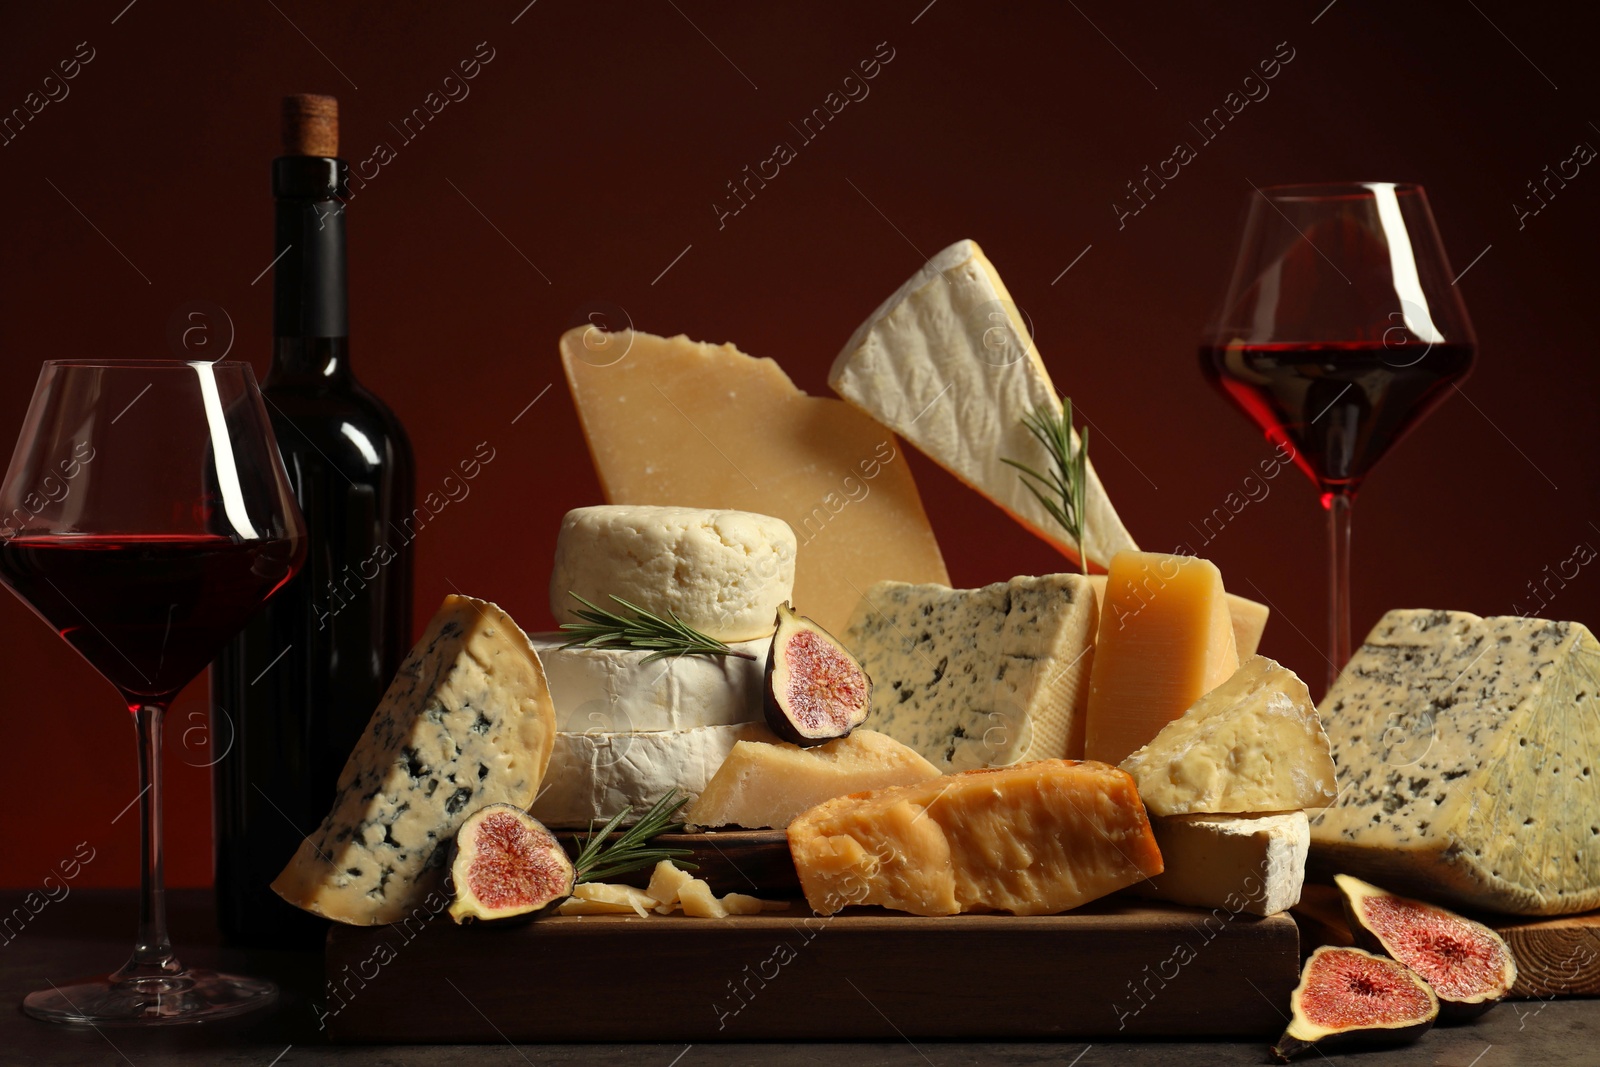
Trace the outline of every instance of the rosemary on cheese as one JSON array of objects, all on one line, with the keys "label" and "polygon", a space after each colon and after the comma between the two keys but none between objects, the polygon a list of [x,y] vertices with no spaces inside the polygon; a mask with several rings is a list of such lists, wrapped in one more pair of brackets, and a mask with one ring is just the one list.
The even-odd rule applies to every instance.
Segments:
[{"label": "rosemary on cheese", "polygon": [[574,613],[585,621],[562,623],[559,628],[573,636],[562,648],[576,647],[626,649],[651,652],[642,662],[648,663],[658,659],[692,654],[730,656],[754,660],[754,654],[731,649],[726,643],[695,630],[669,610],[665,619],[615,595],[610,598],[632,613],[631,618],[601,608],[579,595],[569,591],[569,595],[585,606]]},{"label": "rosemary on cheese", "polygon": [[1072,403],[1070,398],[1064,398],[1062,412],[1059,416],[1047,405],[1038,406],[1022,419],[1023,424],[1047,452],[1050,462],[1049,474],[1043,474],[1028,465],[1011,458],[1001,458],[1003,462],[1019,470],[1021,481],[1072,538],[1077,548],[1083,573],[1088,574],[1088,560],[1084,543],[1087,503],[1087,453],[1089,441],[1089,428],[1083,428],[1077,446],[1073,446]]}]

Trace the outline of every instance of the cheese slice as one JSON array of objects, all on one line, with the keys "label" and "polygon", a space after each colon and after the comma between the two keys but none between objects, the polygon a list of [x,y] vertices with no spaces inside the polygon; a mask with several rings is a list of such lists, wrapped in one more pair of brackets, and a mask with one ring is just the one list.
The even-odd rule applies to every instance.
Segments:
[{"label": "cheese slice", "polygon": [[836,798],[808,811],[788,825],[788,842],[806,899],[814,911],[827,916],[853,904],[871,904],[927,916],[994,910],[1022,915],[1064,912],[1162,871],[1162,859],[1131,778],[1118,769],[1092,762],[1045,760],[1007,768],[972,771],[927,780],[917,784]]},{"label": "cheese slice", "polygon": [[1463,612],[1403,610],[1385,614],[1319,705],[1342,787],[1337,803],[1312,819],[1312,864],[1319,871],[1348,873],[1396,892],[1468,909],[1535,915],[1567,914],[1600,907],[1600,644],[1583,624],[1516,617],[1481,618]]},{"label": "cheese slice", "polygon": [[[1231,593],[1225,593],[1227,605],[1234,634],[1237,654],[1241,662],[1256,654],[1270,613],[1268,606]],[[1091,575],[1088,579],[1094,588],[1098,604],[1102,609],[1108,575]]]},{"label": "cheese slice", "polygon": [[943,772],[1082,755],[1087,694],[1097,614],[1090,586],[1081,575],[1024,576],[972,590],[891,582],[879,583],[866,591],[844,633],[844,640],[874,681],[870,725],[912,748]]},{"label": "cheese slice", "polygon": [[938,776],[940,772],[920,755],[887,735],[872,730],[856,729],[849,735],[806,749],[789,743],[737,742],[684,819],[691,829],[701,827],[785,828],[794,817],[826,800],[852,793],[909,784]]},{"label": "cheese slice", "polygon": [[529,813],[550,828],[586,828],[631,808],[637,816],[671,790],[692,799],[699,796],[738,741],[776,741],[763,724],[754,723],[708,726],[676,731],[614,732],[600,730],[556,733],[548,772]]},{"label": "cheese slice", "polygon": [[1144,897],[1211,909],[1225,921],[1241,913],[1265,916],[1284,911],[1298,903],[1303,887],[1309,843],[1309,821],[1303,811],[1240,815],[1188,815],[1150,819],[1165,867],[1164,872],[1131,888],[1130,892]]},{"label": "cheese slice", "polygon": [[665,731],[750,722],[762,716],[764,666],[771,638],[732,643],[730,647],[753,657],[688,655],[645,663],[647,653],[632,650],[593,648],[562,648],[571,636],[564,633],[534,634],[530,639],[543,667],[555,709],[557,730],[563,733]]},{"label": "cheese slice", "polygon": [[606,610],[627,612],[611,598],[616,596],[660,617],[674,614],[685,624],[721,641],[744,641],[772,634],[778,606],[793,599],[797,544],[794,532],[782,519],[741,511],[634,505],[603,505],[574,509],[566,514],[559,531],[550,587],[551,610],[559,622],[576,622],[583,607],[577,596]]},{"label": "cheese slice", "polygon": [[1098,627],[1088,703],[1084,756],[1116,764],[1151,739],[1169,722],[1182,714],[1202,695],[1228,679],[1240,666],[1220,571],[1210,562],[1187,556],[1129,552],[1113,558]]},{"label": "cheese slice", "polygon": [[425,906],[430,895],[442,892],[447,850],[460,824],[476,810],[497,802],[525,807],[533,800],[550,759],[555,735],[554,710],[540,663],[522,630],[494,604],[463,596],[448,597],[402,665],[341,773],[333,808],[318,829],[304,840],[272,888],[289,903],[334,921],[362,925],[383,924],[441,909]]},{"label": "cheese slice", "polygon": [[1305,684],[1292,671],[1265,657],[1256,656],[1245,662],[1227,681],[1204,695],[1181,716],[1163,727],[1153,740],[1124,759],[1120,766],[1134,777],[1144,803],[1152,815],[1167,816],[1201,813],[1275,812],[1332,804],[1338,791],[1329,742]]},{"label": "cheese slice", "polygon": [[579,327],[560,339],[563,364],[606,499],[613,504],[671,505],[756,512],[784,520],[798,539],[793,603],[831,633],[842,630],[861,592],[878,580],[948,583],[948,576],[905,457],[895,435],[841,401],[803,394],[773,361],[746,356],[731,345],[713,345],[628,331],[610,335]]},{"label": "cheese slice", "polygon": [[[1050,470],[1050,455],[1025,427],[1022,419],[1041,407],[1059,420],[1063,407],[1025,322],[993,265],[974,241],[963,240],[939,252],[891,296],[857,329],[833,364],[828,383],[839,395],[903,437],[1075,561],[1081,558],[1080,548],[1027,488],[1018,470],[1001,461],[1011,457],[1042,473]],[[1115,553],[1137,548],[1112,506],[1091,462],[1088,466],[1085,536],[1089,561],[1104,568]]]}]

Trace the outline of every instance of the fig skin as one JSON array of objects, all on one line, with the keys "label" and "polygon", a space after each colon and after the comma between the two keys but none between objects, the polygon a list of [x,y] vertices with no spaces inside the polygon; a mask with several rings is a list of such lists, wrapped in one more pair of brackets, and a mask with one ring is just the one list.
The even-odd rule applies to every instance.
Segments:
[{"label": "fig skin", "polygon": [[[457,924],[474,923],[491,926],[516,925],[526,923],[551,913],[570,897],[577,882],[576,870],[553,833],[519,807],[498,802],[478,810],[465,820],[451,843],[447,860],[447,890],[453,898],[448,912]],[[471,864],[477,855],[476,835],[487,819],[496,815],[509,815],[534,836],[533,847],[552,859],[558,880],[555,887],[534,892],[529,900],[513,905],[491,908],[478,899],[470,885]]]},{"label": "fig skin", "polygon": [[1454,998],[1433,986],[1440,1003],[1440,1022],[1448,1024],[1467,1022],[1481,1015],[1505,998],[1517,980],[1517,965],[1511,949],[1499,935],[1482,924],[1430,903],[1392,893],[1349,875],[1337,874],[1334,880],[1340,891],[1347,920],[1356,944],[1373,952],[1389,956],[1415,970],[1427,980],[1425,970],[1404,951],[1386,941],[1370,924],[1362,909],[1362,903],[1373,898],[1386,897],[1417,907],[1463,925],[1499,947],[1503,962],[1488,991],[1465,999]]},{"label": "fig skin", "polygon": [[[838,640],[809,618],[798,615],[790,604],[783,604],[777,609],[774,633],[767,657],[764,678],[763,712],[768,726],[780,739],[802,747],[813,747],[847,735],[865,722],[871,707],[872,680],[859,663]],[[806,733],[786,710],[777,677],[780,669],[779,656],[786,654],[789,643],[800,635],[808,632],[836,651],[860,679],[862,689],[859,706],[849,716],[842,728],[825,727],[818,733]]]},{"label": "fig skin", "polygon": [[[1432,1028],[1439,1014],[1439,1000],[1425,981],[1398,961],[1351,947],[1323,946],[1316,949],[1304,965],[1300,982],[1291,995],[1291,1021],[1271,1052],[1277,1061],[1284,1063],[1311,1049],[1322,1051],[1404,1044],[1415,1040]],[[1310,1020],[1304,1009],[1305,997],[1312,992],[1318,978],[1328,982],[1329,976],[1319,973],[1330,964],[1340,963],[1341,957],[1346,962],[1373,969],[1425,996],[1428,1008],[1411,1021],[1367,1026],[1352,1025],[1341,1027],[1323,1025]]]}]

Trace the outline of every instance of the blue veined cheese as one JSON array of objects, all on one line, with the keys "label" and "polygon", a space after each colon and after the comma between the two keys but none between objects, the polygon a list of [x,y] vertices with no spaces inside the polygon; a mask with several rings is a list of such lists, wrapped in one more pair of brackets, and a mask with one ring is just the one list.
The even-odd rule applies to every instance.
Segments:
[{"label": "blue veined cheese", "polygon": [[1312,820],[1312,863],[1318,870],[1349,873],[1392,890],[1462,907],[1518,914],[1550,915],[1585,911],[1600,905],[1600,645],[1582,624],[1513,617],[1482,618],[1462,612],[1407,610],[1389,612],[1374,628],[1318,708],[1330,740],[1341,788],[1337,803]]},{"label": "blue veined cheese", "polygon": [[917,751],[943,773],[1043,759],[1081,757],[1093,644],[1098,618],[1094,589],[1082,575],[1025,576],[968,591],[933,585],[881,582],[869,587],[853,614],[843,639],[873,680],[872,707],[866,724]]},{"label": "blue veined cheese", "polygon": [[557,731],[564,733],[686,730],[704,726],[737,724],[762,718],[763,675],[771,638],[732,643],[730,647],[753,657],[688,655],[646,662],[647,653],[633,650],[598,648],[561,648],[571,637],[564,633],[534,634],[530,639],[544,669],[555,708]]},{"label": "blue veined cheese", "polygon": [[406,658],[341,773],[333,808],[319,828],[304,841],[272,886],[287,902],[329,919],[357,925],[390,924],[410,914],[443,884],[447,849],[461,823],[473,812],[494,802],[526,807],[535,797],[551,755],[555,734],[555,715],[544,673],[528,638],[497,605],[463,596],[449,596]]},{"label": "blue veined cheese", "polygon": [[1002,461],[1013,458],[1040,472],[1050,470],[1050,455],[1024,424],[1023,418],[1040,409],[1059,420],[1063,406],[1032,338],[1031,325],[1017,307],[993,265],[974,241],[962,240],[937,253],[867,318],[849,339],[830,370],[829,384],[837,394],[910,442],[966,484],[978,490],[1036,534],[1076,561],[1085,554],[1103,568],[1118,551],[1138,549],[1115,511],[1091,462],[1087,466],[1085,548],[1080,548],[1028,488],[1018,470]]}]

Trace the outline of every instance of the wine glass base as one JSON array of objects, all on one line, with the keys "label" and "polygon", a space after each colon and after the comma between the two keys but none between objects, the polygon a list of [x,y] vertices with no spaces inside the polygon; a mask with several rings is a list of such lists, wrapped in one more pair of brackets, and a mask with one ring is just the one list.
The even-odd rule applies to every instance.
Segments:
[{"label": "wine glass base", "polygon": [[272,982],[202,970],[188,970],[172,976],[115,981],[108,977],[91,978],[27,995],[22,1006],[26,1014],[48,1022],[98,1026],[148,1026],[208,1022],[236,1016],[268,1006],[277,999],[278,989]]}]

